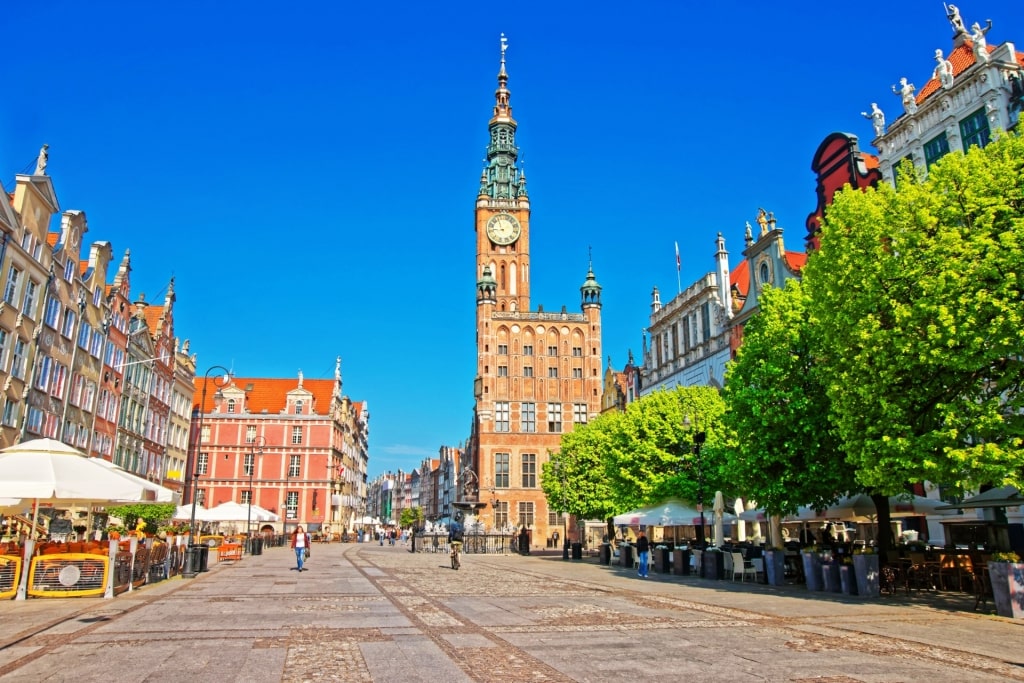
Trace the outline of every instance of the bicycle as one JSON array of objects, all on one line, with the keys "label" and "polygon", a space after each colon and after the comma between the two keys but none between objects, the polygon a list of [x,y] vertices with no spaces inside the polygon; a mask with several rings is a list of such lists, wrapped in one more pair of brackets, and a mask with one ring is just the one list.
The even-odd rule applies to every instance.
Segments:
[{"label": "bicycle", "polygon": [[458,570],[460,567],[460,559],[462,542],[456,541],[451,541],[451,565],[454,570]]}]

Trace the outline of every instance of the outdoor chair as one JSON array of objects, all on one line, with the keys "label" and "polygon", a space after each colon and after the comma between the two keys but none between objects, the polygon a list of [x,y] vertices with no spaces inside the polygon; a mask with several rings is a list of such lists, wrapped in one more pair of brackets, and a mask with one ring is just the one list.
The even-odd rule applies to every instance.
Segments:
[{"label": "outdoor chair", "polygon": [[752,562],[747,560],[743,557],[742,553],[735,551],[731,553],[733,565],[732,572],[732,577],[734,581],[737,575],[741,576],[741,581],[745,581],[745,577],[749,575],[753,576],[756,582],[757,578],[757,571]]},{"label": "outdoor chair", "polygon": [[764,580],[765,576],[764,562],[764,558],[760,557],[749,560],[753,567],[755,580],[756,581]]}]

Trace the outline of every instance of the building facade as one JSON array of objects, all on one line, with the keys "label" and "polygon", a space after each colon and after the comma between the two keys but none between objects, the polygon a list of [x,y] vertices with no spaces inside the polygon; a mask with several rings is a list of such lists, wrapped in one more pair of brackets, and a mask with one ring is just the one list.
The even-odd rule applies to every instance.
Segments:
[{"label": "building facade", "polygon": [[[478,520],[487,528],[526,527],[536,547],[561,523],[557,511],[549,508],[541,487],[542,464],[559,448],[562,434],[600,414],[603,376],[601,341],[601,289],[590,267],[581,289],[581,312],[531,310],[530,225],[531,210],[524,173],[517,163],[519,151],[515,138],[517,123],[512,114],[503,36],[495,104],[488,124],[489,142],[475,207],[477,303],[476,316],[477,359],[473,432],[467,449],[472,476],[455,484],[461,501],[483,503]],[[478,499],[483,490],[488,492],[485,502]]]},{"label": "building facade", "polygon": [[[283,521],[270,526],[286,533],[301,524],[307,531],[338,533],[355,528],[365,500],[369,414],[366,402],[354,402],[343,395],[339,358],[333,380],[305,380],[300,372],[297,379],[199,377],[195,382],[195,404],[187,471],[195,474],[186,499],[210,507],[229,501],[257,505],[278,514]],[[236,530],[245,531],[243,523]]]},{"label": "building facade", "polygon": [[909,78],[902,78],[899,86],[892,86],[893,92],[901,97],[903,112],[886,128],[884,114],[876,107],[873,122],[876,137],[872,142],[878,151],[879,169],[885,180],[895,183],[897,166],[903,159],[909,159],[923,171],[949,151],[966,151],[973,145],[984,147],[998,130],[1008,131],[1016,128],[1024,102],[1024,54],[1016,50],[1013,43],[1007,42],[994,46],[987,43],[992,21],[983,27],[976,21],[968,29],[956,6],[950,6],[949,18],[953,32],[951,49],[945,56],[940,49],[932,55],[922,55],[922,67],[931,58],[930,76],[918,92]]},{"label": "building facade", "polygon": [[[83,210],[60,211],[52,180],[46,173],[48,145],[40,150],[34,174],[17,176],[14,191],[0,209],[0,282],[4,288],[0,305],[0,379],[4,387],[0,412],[0,448],[40,436],[62,440],[90,455],[105,458],[141,476],[174,487],[181,482],[165,475],[175,460],[169,460],[168,430],[171,377],[177,374],[191,382],[195,371],[186,354],[177,354],[173,325],[173,282],[162,307],[146,306],[142,296],[137,304],[131,304],[128,252],[113,274],[113,250],[109,242],[96,241],[86,250],[84,239],[90,228]],[[59,230],[49,231],[49,225],[59,215]],[[177,463],[182,461],[185,447],[178,447]]]}]

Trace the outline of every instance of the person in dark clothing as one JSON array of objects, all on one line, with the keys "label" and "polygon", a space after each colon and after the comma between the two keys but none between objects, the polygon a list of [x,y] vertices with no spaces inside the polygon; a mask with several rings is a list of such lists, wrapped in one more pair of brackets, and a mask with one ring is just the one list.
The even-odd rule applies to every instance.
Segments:
[{"label": "person in dark clothing", "polygon": [[649,566],[648,561],[650,549],[650,544],[643,530],[641,530],[637,538],[636,545],[636,549],[638,556],[638,575],[642,578],[648,578],[648,572]]}]

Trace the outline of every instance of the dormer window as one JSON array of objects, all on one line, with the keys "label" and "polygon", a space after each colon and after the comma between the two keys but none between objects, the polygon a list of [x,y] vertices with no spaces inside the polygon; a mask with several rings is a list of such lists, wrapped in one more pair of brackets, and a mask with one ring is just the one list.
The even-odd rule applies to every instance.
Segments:
[{"label": "dormer window", "polygon": [[236,404],[235,399],[231,398],[227,400],[227,413],[234,413]]},{"label": "dormer window", "polygon": [[297,399],[294,404],[294,414],[298,415],[303,414],[303,399]]}]

